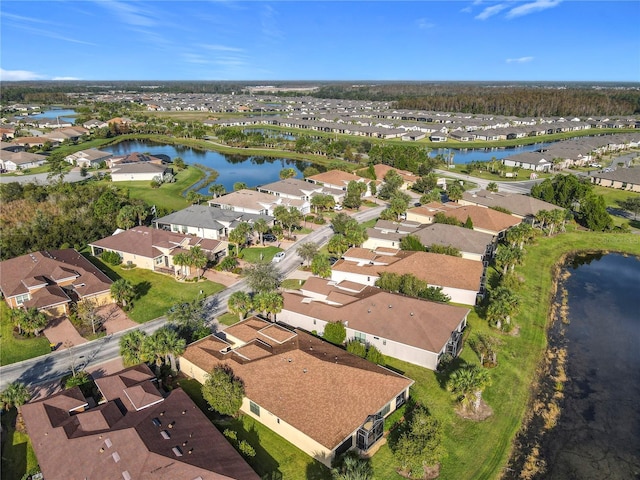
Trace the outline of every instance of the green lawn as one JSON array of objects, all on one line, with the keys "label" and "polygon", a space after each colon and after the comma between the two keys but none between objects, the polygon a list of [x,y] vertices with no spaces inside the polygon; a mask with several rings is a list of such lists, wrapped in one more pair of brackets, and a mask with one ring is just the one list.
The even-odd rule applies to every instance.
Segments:
[{"label": "green lawn", "polygon": [[4,301],[0,301],[0,365],[6,365],[49,353],[51,351],[48,339],[44,336],[28,338],[20,338],[13,335],[13,325],[10,320],[9,315],[9,308]]},{"label": "green lawn", "polygon": [[222,315],[217,317],[218,322],[224,325],[230,326],[238,322],[240,320],[239,319],[238,315],[227,312]]},{"label": "green lawn", "polygon": [[204,280],[197,282],[179,282],[170,276],[156,273],[149,270],[139,268],[127,269],[117,266],[106,265],[99,258],[91,257],[88,258],[109,276],[113,280],[124,278],[134,285],[139,296],[134,302],[134,308],[127,313],[130,318],[139,323],[143,323],[161,316],[165,315],[168,309],[177,302],[190,300],[198,296],[201,290],[205,296],[212,295],[224,289],[223,285]]},{"label": "green lawn", "polygon": [[296,290],[300,289],[304,285],[305,281],[306,280],[292,279],[284,279],[281,285],[282,288]]},{"label": "green lawn", "polygon": [[17,410],[14,408],[8,411],[2,412],[2,424],[3,430],[2,435],[3,439],[2,446],[2,458],[0,471],[2,480],[19,480],[28,472],[37,468],[38,463],[29,438],[26,434],[19,432],[15,430],[15,422]]},{"label": "green lawn", "polygon": [[128,190],[131,197],[144,200],[149,205],[155,205],[159,208],[163,208],[170,211],[182,210],[191,204],[183,196],[184,191],[205,177],[204,171],[192,166],[182,171],[178,172],[176,182],[165,184],[158,188],[151,188],[149,181],[142,181],[118,182],[115,185],[124,190]]},{"label": "green lawn", "polygon": [[251,263],[266,262],[270,262],[273,258],[274,255],[278,252],[283,251],[282,249],[274,246],[270,246],[266,247],[254,247],[241,249],[240,258],[246,261]]},{"label": "green lawn", "polygon": [[280,472],[282,480],[303,480],[307,479],[320,480],[327,480],[331,479],[329,471],[326,467],[272,431],[250,417],[245,415],[229,421],[221,421],[214,413],[209,410],[208,405],[201,395],[201,386],[197,381],[190,379],[181,379],[179,384],[216,426],[221,431],[228,429],[236,431],[238,435],[238,441],[245,440],[256,450],[256,456],[252,458],[245,458],[251,467],[261,476],[275,472]]}]

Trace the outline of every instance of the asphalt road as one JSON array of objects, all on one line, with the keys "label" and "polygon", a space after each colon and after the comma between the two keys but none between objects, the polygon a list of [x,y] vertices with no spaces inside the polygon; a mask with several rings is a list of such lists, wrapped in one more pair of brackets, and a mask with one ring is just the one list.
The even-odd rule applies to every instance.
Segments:
[{"label": "asphalt road", "polygon": [[[14,381],[19,381],[28,386],[32,386],[56,380],[70,373],[72,368],[81,369],[98,366],[119,356],[119,341],[121,337],[131,330],[139,329],[151,334],[166,324],[168,320],[164,316],[135,327],[83,344],[64,349],[42,356],[16,363],[0,367],[0,391],[4,390],[8,384]],[[286,276],[301,266],[302,260],[296,252],[297,246],[302,243],[313,242],[319,245],[325,244],[332,234],[331,226],[325,226],[307,235],[292,245],[287,251],[286,257],[278,265],[283,275]],[[217,294],[207,298],[206,304],[209,309],[209,323],[214,331],[220,326],[214,318],[226,311],[228,298],[234,292],[247,289],[246,281],[243,280]],[[384,207],[380,206],[357,213],[353,215],[360,223],[370,220],[379,216]]]},{"label": "asphalt road", "polygon": [[477,184],[480,189],[485,189],[490,182],[495,182],[498,186],[500,192],[526,194],[530,193],[532,186],[543,181],[543,179],[503,182],[483,179],[480,178],[458,173],[448,170],[443,170],[437,169],[436,173],[446,176],[455,178],[471,182]]}]

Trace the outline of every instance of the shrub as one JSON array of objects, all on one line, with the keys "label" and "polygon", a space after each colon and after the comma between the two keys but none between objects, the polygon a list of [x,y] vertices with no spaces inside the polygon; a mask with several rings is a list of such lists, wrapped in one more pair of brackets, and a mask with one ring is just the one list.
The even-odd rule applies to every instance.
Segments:
[{"label": "shrub", "polygon": [[75,373],[77,374],[68,378],[65,382],[65,389],[69,389],[75,386],[79,386],[84,384],[90,381],[89,375],[85,370]]},{"label": "shrub", "polygon": [[242,454],[248,457],[255,457],[256,453],[255,449],[245,440],[241,440],[239,444],[239,449]]},{"label": "shrub", "polygon": [[104,251],[101,256],[102,260],[112,265],[119,265],[122,261],[122,259],[118,253],[113,251]]},{"label": "shrub", "polygon": [[365,358],[367,353],[367,349],[364,344],[357,340],[353,339],[348,342],[346,346],[347,351],[362,358]]},{"label": "shrub", "polygon": [[322,215],[318,215],[313,219],[314,224],[321,225],[322,225],[326,224],[326,220]]},{"label": "shrub", "polygon": [[339,345],[343,343],[346,338],[346,329],[342,322],[338,321],[339,322],[331,322],[326,325],[324,329],[323,338],[332,343]]},{"label": "shrub", "polygon": [[369,346],[369,347],[366,354],[366,359],[373,363],[384,365],[385,363],[384,355],[374,346]]},{"label": "shrub", "polygon": [[223,431],[223,435],[228,438],[235,441],[237,440],[237,432],[229,429],[226,429]]},{"label": "shrub", "polygon": [[219,266],[221,270],[227,271],[231,271],[235,269],[238,265],[238,261],[235,257],[227,256],[221,261]]}]

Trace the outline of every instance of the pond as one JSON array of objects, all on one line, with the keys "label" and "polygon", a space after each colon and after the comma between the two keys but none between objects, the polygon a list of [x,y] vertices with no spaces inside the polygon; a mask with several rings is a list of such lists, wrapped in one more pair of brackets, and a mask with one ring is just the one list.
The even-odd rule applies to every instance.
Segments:
[{"label": "pond", "polygon": [[[144,141],[126,141],[118,144],[100,148],[101,150],[109,152],[115,155],[123,155],[134,152],[147,152],[153,155],[161,154],[166,155],[173,159],[179,155],[187,164],[200,164],[215,169],[220,175],[215,182],[224,185],[227,191],[233,191],[233,185],[237,182],[243,182],[252,187],[278,181],[280,171],[285,168],[293,168],[297,174],[296,178],[302,178],[302,171],[312,163],[282,158],[273,158],[258,156],[232,155],[204,150],[199,150],[179,145],[167,145]],[[203,186],[197,191],[208,196],[208,186]]]},{"label": "pond", "polygon": [[543,148],[548,147],[552,143],[537,143],[529,145],[511,147],[468,149],[451,149],[441,148],[433,149],[429,154],[432,158],[441,154],[446,160],[451,153],[454,164],[466,164],[473,161],[481,161],[483,162],[490,161],[494,158],[498,160],[517,154],[527,152],[533,152]]},{"label": "pond", "polygon": [[51,119],[60,118],[72,123],[75,122],[76,116],[76,111],[72,109],[65,109],[53,107],[52,108],[41,112],[41,113],[33,115],[29,115],[28,117],[23,116],[20,118],[33,118],[40,119],[44,118]]},{"label": "pond", "polygon": [[[569,309],[568,323],[556,320],[549,333],[549,346],[567,348],[566,371],[568,380],[564,386],[564,399],[560,404],[561,414],[555,427],[541,436],[541,455],[546,465],[546,471],[535,478],[558,480],[573,479],[639,479],[640,467],[640,348],[640,312],[638,298],[640,294],[640,259],[616,254],[580,256],[564,268],[570,275],[560,286],[566,289]],[[536,432],[528,432],[529,442],[536,436]]]}]

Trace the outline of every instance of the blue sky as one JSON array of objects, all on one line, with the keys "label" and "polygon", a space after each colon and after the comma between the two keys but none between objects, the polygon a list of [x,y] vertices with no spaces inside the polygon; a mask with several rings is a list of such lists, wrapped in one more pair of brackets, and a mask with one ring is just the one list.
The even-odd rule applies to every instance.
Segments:
[{"label": "blue sky", "polygon": [[1,0],[0,9],[0,80],[331,80],[596,81],[640,81],[640,1],[618,1],[526,0],[414,1],[243,1],[209,0],[192,1],[126,0]]}]

